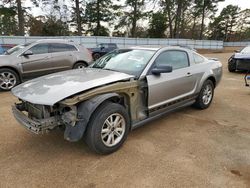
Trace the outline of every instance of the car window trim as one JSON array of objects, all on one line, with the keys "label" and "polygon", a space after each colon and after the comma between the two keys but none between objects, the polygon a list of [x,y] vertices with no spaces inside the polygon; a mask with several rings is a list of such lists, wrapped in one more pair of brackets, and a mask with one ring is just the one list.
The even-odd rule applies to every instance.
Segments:
[{"label": "car window trim", "polygon": [[[78,49],[77,46],[73,44],[62,43],[49,43],[49,51],[48,49],[49,52],[47,53],[56,53],[69,52],[74,52],[79,51],[79,47]],[[67,50],[67,51],[53,52],[51,51],[52,47],[53,44],[61,44],[73,46],[76,50],[72,51]]]},{"label": "car window trim", "polygon": [[169,51],[178,51],[186,53],[186,54],[188,58],[188,66],[186,67],[181,68],[177,69],[173,69],[173,73],[175,70],[178,70],[190,67],[190,57],[188,52],[184,50],[178,49],[169,49],[162,51],[155,59],[153,63],[149,69],[146,75],[152,75],[152,72],[151,72],[156,63],[157,58],[163,53]]},{"label": "car window trim", "polygon": [[23,51],[20,55],[21,57],[23,54],[24,53],[32,48],[37,45],[43,44],[47,44],[48,46],[48,52],[46,53],[36,54],[32,54],[32,56],[35,55],[40,55],[49,53],[49,43],[37,43],[35,44],[29,48]]}]

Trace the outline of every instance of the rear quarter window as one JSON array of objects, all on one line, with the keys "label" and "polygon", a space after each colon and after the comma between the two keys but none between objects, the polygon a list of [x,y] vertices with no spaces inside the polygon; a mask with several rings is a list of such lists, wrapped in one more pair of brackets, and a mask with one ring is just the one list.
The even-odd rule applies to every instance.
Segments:
[{"label": "rear quarter window", "polygon": [[205,59],[201,56],[195,53],[193,53],[193,56],[195,64],[198,64],[206,62],[205,61]]}]

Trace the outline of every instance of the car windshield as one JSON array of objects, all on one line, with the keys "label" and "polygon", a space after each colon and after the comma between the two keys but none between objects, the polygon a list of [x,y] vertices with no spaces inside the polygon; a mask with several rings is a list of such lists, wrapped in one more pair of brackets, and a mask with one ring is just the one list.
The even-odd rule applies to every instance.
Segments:
[{"label": "car windshield", "polygon": [[246,54],[250,54],[250,46],[248,46],[244,48],[241,50],[241,53]]},{"label": "car windshield", "polygon": [[22,49],[31,44],[32,43],[28,43],[23,45],[18,45],[12,48],[8,49],[5,53],[5,55],[9,55],[17,53],[18,51]]},{"label": "car windshield", "polygon": [[121,72],[139,77],[139,76],[149,61],[155,53],[155,51],[151,50],[131,49],[124,49],[120,50],[116,50],[109,53],[104,56],[96,61],[90,67],[94,68],[98,68],[108,70],[116,71]]}]

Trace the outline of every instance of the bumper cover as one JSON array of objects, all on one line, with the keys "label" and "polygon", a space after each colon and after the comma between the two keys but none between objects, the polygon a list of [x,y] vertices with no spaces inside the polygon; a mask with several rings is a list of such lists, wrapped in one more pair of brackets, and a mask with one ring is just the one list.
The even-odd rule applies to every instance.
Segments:
[{"label": "bumper cover", "polygon": [[27,129],[32,132],[36,134],[41,134],[58,126],[62,124],[60,120],[59,122],[59,118],[53,117],[45,119],[37,120],[39,119],[35,120],[31,119],[24,114],[23,112],[18,109],[17,108],[16,106],[12,106],[12,111],[14,116],[17,121]]},{"label": "bumper cover", "polygon": [[242,71],[246,70],[250,70],[250,59],[236,59],[236,64],[237,70],[244,70]]}]

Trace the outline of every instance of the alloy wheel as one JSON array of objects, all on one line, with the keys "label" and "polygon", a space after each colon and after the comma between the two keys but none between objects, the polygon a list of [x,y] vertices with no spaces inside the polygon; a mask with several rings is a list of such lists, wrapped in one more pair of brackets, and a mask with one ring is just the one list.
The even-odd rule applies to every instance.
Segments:
[{"label": "alloy wheel", "polygon": [[207,105],[211,102],[213,95],[213,91],[211,90],[213,90],[211,85],[208,84],[204,89],[203,93],[202,100],[205,105]]},{"label": "alloy wheel", "polygon": [[124,135],[125,131],[126,123],[124,118],[121,114],[117,113],[113,113],[115,114],[112,114],[105,120],[101,130],[101,134],[102,142],[106,145],[104,146],[110,147],[114,146],[119,143],[122,139]]},{"label": "alloy wheel", "polygon": [[17,79],[15,75],[13,73],[9,72],[4,72],[0,73],[0,88],[4,90],[9,90],[13,88],[16,84],[17,83]]}]

